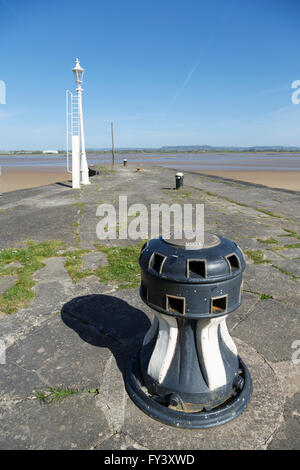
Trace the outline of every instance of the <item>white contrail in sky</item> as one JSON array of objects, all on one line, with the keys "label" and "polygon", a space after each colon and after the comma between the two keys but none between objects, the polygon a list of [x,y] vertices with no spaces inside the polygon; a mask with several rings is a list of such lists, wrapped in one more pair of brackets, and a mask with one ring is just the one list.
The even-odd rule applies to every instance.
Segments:
[{"label": "white contrail in sky", "polygon": [[178,89],[171,100],[171,103],[169,104],[174,104],[180,93],[185,89],[189,82],[192,76],[198,67],[199,66],[202,54],[195,60],[195,61],[191,69],[187,75],[182,85]]}]

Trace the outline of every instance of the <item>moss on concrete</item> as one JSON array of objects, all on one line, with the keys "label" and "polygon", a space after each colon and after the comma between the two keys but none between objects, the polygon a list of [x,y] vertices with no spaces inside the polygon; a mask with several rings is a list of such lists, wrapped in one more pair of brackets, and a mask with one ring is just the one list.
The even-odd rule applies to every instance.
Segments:
[{"label": "moss on concrete", "polygon": [[[0,296],[0,313],[10,314],[22,307],[26,307],[35,296],[32,288],[35,284],[33,277],[33,273],[44,266],[43,260],[50,257],[57,256],[57,251],[64,246],[63,242],[58,240],[37,243],[33,242],[28,242],[26,247],[18,249],[5,249],[0,251],[0,275],[15,274],[18,278],[15,284]],[[18,262],[23,266],[16,268],[5,268],[6,265],[13,262]]]}]

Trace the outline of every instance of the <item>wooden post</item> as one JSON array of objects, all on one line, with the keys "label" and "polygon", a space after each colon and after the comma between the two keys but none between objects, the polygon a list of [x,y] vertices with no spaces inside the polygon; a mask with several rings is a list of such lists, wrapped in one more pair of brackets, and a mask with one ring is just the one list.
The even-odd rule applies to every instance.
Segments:
[{"label": "wooden post", "polygon": [[114,163],[115,159],[114,154],[114,135],[113,126],[113,122],[111,122],[111,126],[112,142],[112,167],[114,167]]}]

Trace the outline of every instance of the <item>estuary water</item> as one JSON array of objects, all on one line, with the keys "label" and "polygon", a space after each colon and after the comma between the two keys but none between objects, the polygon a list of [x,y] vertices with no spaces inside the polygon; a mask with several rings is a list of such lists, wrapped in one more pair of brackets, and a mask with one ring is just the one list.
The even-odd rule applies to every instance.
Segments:
[{"label": "estuary water", "polygon": [[[128,159],[128,164],[160,165],[170,167],[204,171],[210,170],[243,171],[300,171],[300,153],[251,153],[215,153],[205,152],[203,153],[184,153],[164,154],[142,153],[115,154],[115,163],[122,163],[124,158]],[[66,170],[67,160],[65,155],[41,155],[0,155],[0,167],[9,169],[16,168],[32,169],[37,168],[47,170],[57,169]],[[110,154],[99,154],[95,155],[87,155],[88,164],[110,164],[112,158]],[[71,157],[68,165],[71,165]]]}]

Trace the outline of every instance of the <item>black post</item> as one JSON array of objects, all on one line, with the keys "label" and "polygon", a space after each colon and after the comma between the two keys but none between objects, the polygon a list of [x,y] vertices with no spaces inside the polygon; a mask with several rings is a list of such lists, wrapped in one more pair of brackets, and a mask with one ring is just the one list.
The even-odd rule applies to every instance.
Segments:
[{"label": "black post", "polygon": [[115,158],[114,153],[114,137],[113,122],[111,122],[111,127],[112,143],[112,167],[114,167]]},{"label": "black post", "polygon": [[176,173],[175,177],[176,183],[176,189],[181,189],[179,188],[183,187],[183,181],[184,177],[183,173],[179,172],[180,173]]}]

